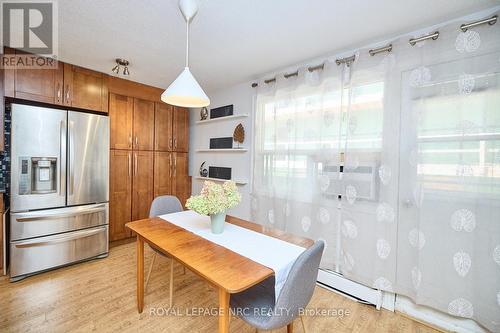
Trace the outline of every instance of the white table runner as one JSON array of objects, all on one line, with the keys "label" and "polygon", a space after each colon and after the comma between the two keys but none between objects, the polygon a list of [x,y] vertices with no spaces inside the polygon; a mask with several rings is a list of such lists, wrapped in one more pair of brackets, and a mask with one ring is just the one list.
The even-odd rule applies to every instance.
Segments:
[{"label": "white table runner", "polygon": [[248,258],[273,270],[275,274],[275,298],[277,299],[283,286],[294,263],[300,254],[305,251],[305,248],[244,228],[228,223],[225,224],[224,232],[221,234],[212,234],[210,227],[210,217],[205,215],[201,215],[193,211],[185,211],[181,212],[158,216],[167,221],[210,241]]}]

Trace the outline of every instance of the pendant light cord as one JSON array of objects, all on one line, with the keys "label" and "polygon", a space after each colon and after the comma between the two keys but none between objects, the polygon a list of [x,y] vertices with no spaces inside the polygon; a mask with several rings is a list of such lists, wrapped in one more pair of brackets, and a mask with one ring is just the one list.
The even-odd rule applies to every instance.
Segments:
[{"label": "pendant light cord", "polygon": [[190,24],[189,20],[186,20],[186,66],[184,67],[190,67],[188,66],[189,64],[189,22]]}]

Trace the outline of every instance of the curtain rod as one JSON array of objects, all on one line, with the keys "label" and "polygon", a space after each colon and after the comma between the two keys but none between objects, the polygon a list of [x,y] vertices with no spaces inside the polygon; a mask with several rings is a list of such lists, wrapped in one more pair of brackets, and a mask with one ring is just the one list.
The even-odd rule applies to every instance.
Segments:
[{"label": "curtain rod", "polygon": [[[462,32],[466,32],[470,28],[485,24],[492,25],[496,24],[498,19],[498,15],[493,15],[492,17],[468,23],[462,24],[459,28]],[[439,31],[434,31],[436,32],[427,35],[416,38],[412,38],[408,41],[410,45],[414,46],[418,43],[424,41],[428,39],[437,40],[440,34]],[[379,53],[386,52],[391,52],[393,47],[391,43],[389,45],[382,47],[368,50],[368,53],[373,56]],[[346,64],[348,67],[355,59],[354,55],[346,58],[336,59],[335,61],[337,65]],[[316,66],[308,67],[308,71],[311,72],[318,70],[323,70],[325,63]],[[291,73],[287,73],[283,75],[287,79],[293,76],[298,76],[299,72],[297,71]],[[264,80],[264,83],[268,84],[276,81],[276,77]],[[253,82],[250,87],[254,88],[258,86],[258,82]]]},{"label": "curtain rod", "polygon": [[409,40],[409,44],[412,46],[414,46],[418,43],[429,39],[436,40],[438,39],[439,35],[439,31],[434,31],[436,32],[426,35],[416,38],[412,38]]},{"label": "curtain rod", "polygon": [[470,28],[480,25],[484,24],[493,25],[497,22],[498,17],[499,16],[495,15],[491,17],[486,19],[475,21],[470,23],[462,24],[460,27],[460,29],[464,32],[465,32]]}]

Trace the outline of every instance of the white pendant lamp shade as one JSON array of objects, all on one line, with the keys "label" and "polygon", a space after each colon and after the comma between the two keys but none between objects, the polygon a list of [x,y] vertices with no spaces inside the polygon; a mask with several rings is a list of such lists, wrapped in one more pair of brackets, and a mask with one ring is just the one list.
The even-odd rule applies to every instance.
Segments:
[{"label": "white pendant lamp shade", "polygon": [[177,77],[175,81],[171,83],[169,87],[162,93],[161,98],[162,101],[168,104],[184,107],[204,107],[210,105],[210,100],[191,73],[188,67],[185,67],[181,74]]},{"label": "white pendant lamp shade", "polygon": [[198,10],[198,8],[196,0],[179,0],[179,8],[185,19],[186,23],[186,66],[179,76],[170,85],[161,95],[161,100],[166,103],[177,106],[195,108],[208,106],[210,104],[210,100],[189,70],[189,24],[196,14]]}]

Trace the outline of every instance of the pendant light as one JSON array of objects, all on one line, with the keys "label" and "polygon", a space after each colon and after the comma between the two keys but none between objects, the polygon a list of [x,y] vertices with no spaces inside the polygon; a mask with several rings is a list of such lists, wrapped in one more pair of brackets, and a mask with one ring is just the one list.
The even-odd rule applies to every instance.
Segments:
[{"label": "pendant light", "polygon": [[186,65],[184,69],[180,74],[161,95],[161,100],[166,103],[177,106],[186,107],[204,107],[210,105],[210,100],[189,70],[189,25],[199,9],[195,0],[179,0],[179,6],[180,10],[185,19],[186,23]]}]

